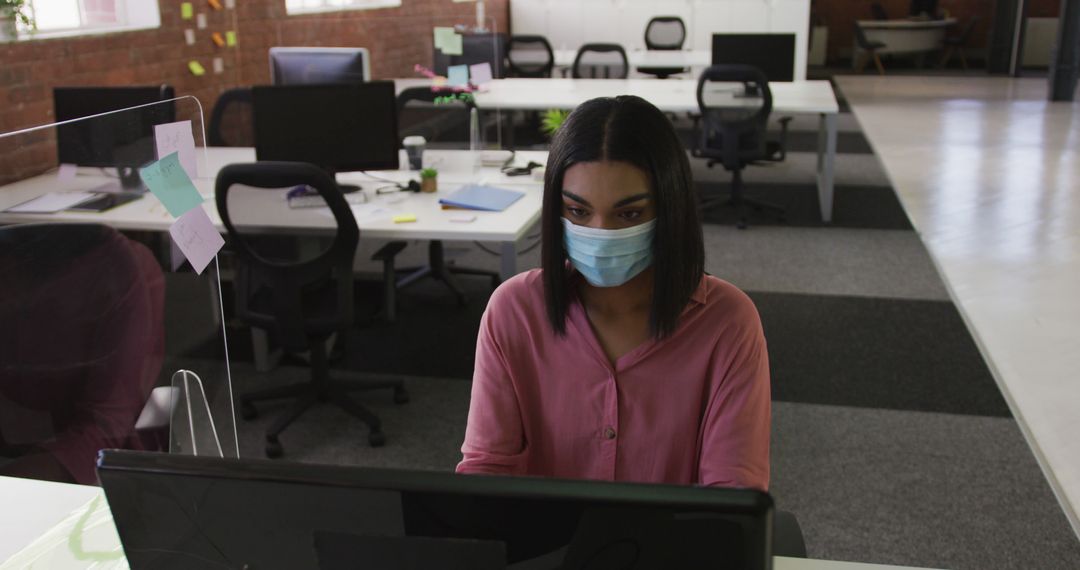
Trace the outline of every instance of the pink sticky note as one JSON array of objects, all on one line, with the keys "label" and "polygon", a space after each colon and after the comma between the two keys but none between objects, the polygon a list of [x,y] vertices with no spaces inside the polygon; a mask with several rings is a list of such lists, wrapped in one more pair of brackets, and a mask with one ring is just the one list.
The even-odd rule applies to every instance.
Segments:
[{"label": "pink sticky note", "polygon": [[492,81],[492,71],[490,63],[486,62],[479,63],[470,65],[470,74],[471,82],[475,85],[482,85]]},{"label": "pink sticky note", "polygon": [[174,152],[179,153],[179,161],[189,178],[197,179],[197,165],[194,140],[191,120],[186,120],[173,123],[155,125],[155,139],[159,158],[163,158]]},{"label": "pink sticky note", "polygon": [[57,178],[60,180],[71,180],[75,178],[77,173],[77,166],[74,164],[60,164],[57,174]]},{"label": "pink sticky note", "polygon": [[169,231],[173,240],[199,275],[223,246],[224,240],[215,228],[202,206],[196,206],[179,217],[172,225]]}]

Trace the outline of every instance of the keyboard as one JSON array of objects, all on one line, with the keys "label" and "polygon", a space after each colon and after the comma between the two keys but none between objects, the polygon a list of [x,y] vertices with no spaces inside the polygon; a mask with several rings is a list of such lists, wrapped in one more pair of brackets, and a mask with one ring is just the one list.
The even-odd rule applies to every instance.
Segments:
[{"label": "keyboard", "polygon": [[[324,199],[317,193],[312,195],[295,196],[288,199],[288,204],[290,208],[300,208],[327,207]],[[362,191],[358,191],[347,194],[344,194],[346,201],[350,205],[367,203],[367,195]]]}]

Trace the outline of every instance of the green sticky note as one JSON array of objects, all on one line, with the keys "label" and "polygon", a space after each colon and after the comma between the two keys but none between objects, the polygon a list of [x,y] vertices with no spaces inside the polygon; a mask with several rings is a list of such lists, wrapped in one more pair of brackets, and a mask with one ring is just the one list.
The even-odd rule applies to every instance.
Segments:
[{"label": "green sticky note", "polygon": [[235,31],[230,31],[225,32],[226,45],[229,47],[235,47],[237,44],[237,35]]},{"label": "green sticky note", "polygon": [[197,61],[191,60],[188,65],[189,69],[193,75],[198,76],[203,76],[206,72],[204,67]]},{"label": "green sticky note", "polygon": [[178,218],[188,211],[202,203],[203,199],[179,161],[179,152],[175,152],[139,170],[140,177],[149,189],[163,204],[172,216]]},{"label": "green sticky note", "polygon": [[442,50],[446,55],[462,55],[463,51],[463,37],[459,34],[454,34],[445,40]]},{"label": "green sticky note", "polygon": [[181,5],[181,18],[184,20],[188,20],[192,19],[194,14],[193,5],[191,2],[182,2]]},{"label": "green sticky note", "polygon": [[457,34],[452,27],[435,27],[433,31],[434,35],[434,48],[442,50],[448,39]]}]

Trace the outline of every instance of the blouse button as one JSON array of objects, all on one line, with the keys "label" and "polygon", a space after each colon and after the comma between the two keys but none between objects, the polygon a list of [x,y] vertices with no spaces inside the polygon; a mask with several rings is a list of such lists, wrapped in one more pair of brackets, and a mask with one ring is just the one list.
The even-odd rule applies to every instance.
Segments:
[{"label": "blouse button", "polygon": [[611,427],[607,427],[604,431],[604,437],[609,440],[615,439],[616,437],[616,431]]}]

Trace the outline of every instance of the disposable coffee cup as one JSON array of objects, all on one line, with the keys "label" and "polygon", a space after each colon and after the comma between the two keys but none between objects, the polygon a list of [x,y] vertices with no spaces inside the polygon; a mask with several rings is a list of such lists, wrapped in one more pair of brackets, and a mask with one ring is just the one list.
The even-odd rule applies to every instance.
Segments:
[{"label": "disposable coffee cup", "polygon": [[421,136],[408,136],[403,139],[403,145],[406,151],[409,163],[410,170],[420,170],[422,167],[422,162],[423,154],[426,143],[426,139]]}]

